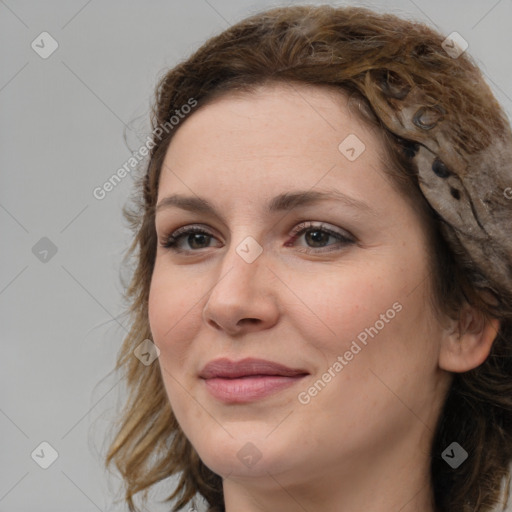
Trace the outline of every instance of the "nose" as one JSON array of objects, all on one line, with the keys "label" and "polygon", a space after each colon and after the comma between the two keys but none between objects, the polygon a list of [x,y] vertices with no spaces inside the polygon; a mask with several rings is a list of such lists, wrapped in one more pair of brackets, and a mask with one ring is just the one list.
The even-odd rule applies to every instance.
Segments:
[{"label": "nose", "polygon": [[264,251],[253,261],[244,258],[236,250],[238,246],[233,246],[226,253],[219,267],[220,271],[215,277],[215,281],[203,310],[203,319],[206,324],[218,331],[223,331],[229,335],[234,336],[270,328],[278,322],[279,312],[275,287],[277,280],[267,264],[268,260]]}]

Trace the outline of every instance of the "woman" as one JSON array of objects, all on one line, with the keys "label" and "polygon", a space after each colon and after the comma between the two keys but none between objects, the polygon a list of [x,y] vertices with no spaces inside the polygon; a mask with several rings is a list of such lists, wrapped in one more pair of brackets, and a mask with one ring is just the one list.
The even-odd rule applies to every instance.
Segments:
[{"label": "woman", "polygon": [[512,134],[505,116],[479,72],[460,45],[425,26],[360,8],[296,6],[274,9],[246,19],[211,40],[161,79],[157,91],[150,162],[139,183],[135,208],[124,210],[136,235],[130,254],[137,250],[137,266],[127,293],[134,322],[119,355],[116,369],[124,369],[131,393],[106,460],[114,462],[126,481],[126,501],[133,512],[135,494],[172,475],[179,475],[174,511],[189,505],[196,495],[204,496],[211,510],[243,511],[488,512],[508,499],[512,453],[512,253],[510,241]]}]

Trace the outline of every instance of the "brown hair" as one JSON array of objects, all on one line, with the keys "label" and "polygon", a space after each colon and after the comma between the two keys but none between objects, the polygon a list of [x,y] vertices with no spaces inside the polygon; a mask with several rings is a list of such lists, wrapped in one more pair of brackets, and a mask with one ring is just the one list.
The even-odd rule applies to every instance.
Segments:
[{"label": "brown hair", "polygon": [[[381,120],[376,105],[374,83],[393,93],[394,84],[404,82],[420,88],[443,104],[450,100],[450,108],[467,129],[461,136],[465,142],[478,148],[478,137],[490,135],[488,126],[502,126],[504,117],[477,68],[466,53],[453,60],[442,47],[443,37],[423,24],[357,7],[334,7],[325,5],[276,8],[247,18],[209,40],[190,57],[166,73],[158,84],[152,118],[154,144],[147,167],[138,181],[132,207],[123,210],[135,236],[124,260],[135,256],[135,270],[125,294],[133,324],[119,352],[115,370],[121,370],[130,393],[106,458],[107,467],[114,461],[125,482],[125,498],[131,512],[137,511],[132,497],[142,491],[146,499],[149,487],[172,475],[180,475],[179,483],[167,501],[177,499],[173,511],[179,510],[197,495],[202,495],[214,510],[224,511],[222,479],[204,465],[176,421],[167,398],[158,365],[144,366],[133,354],[134,349],[151,335],[148,319],[148,297],[156,250],[154,211],[163,159],[176,128],[163,135],[158,128],[166,124],[175,111],[194,98],[200,108],[217,96],[238,91],[251,93],[258,86],[275,81],[333,87],[348,94],[358,105],[361,118],[378,128],[386,147],[386,170],[399,188],[428,219],[427,227],[431,235],[432,300],[438,311],[456,316],[465,302],[479,308],[486,317],[500,318],[500,328],[488,358],[477,368],[454,376],[434,436],[431,455],[431,476],[436,509],[442,512],[488,512],[500,503],[501,485],[506,489],[505,498],[507,502],[512,456],[512,304],[508,295],[498,305],[485,299],[482,273],[471,264],[465,251],[452,238],[448,243],[443,219],[429,206],[418,185],[417,169],[411,159],[417,143],[394,134]],[[457,469],[452,469],[441,457],[442,451],[455,440],[469,453],[468,459]]]}]

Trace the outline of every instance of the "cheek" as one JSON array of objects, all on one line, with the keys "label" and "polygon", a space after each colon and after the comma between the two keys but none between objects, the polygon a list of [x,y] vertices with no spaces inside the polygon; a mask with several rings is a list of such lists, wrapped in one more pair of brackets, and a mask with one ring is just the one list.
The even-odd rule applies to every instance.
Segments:
[{"label": "cheek", "polygon": [[[296,307],[292,321],[300,331],[306,352],[320,357],[317,368],[320,374],[332,367],[336,383],[324,397],[339,393],[361,390],[377,379],[371,370],[391,384],[392,389],[400,389],[406,381],[417,381],[430,373],[436,362],[436,343],[430,334],[429,321],[425,300],[425,287],[422,283],[422,268],[420,264],[412,262],[405,268],[394,263],[395,259],[391,258],[372,265],[356,265],[323,275],[303,273],[294,277],[294,288],[307,308],[301,303]],[[373,393],[371,384],[367,391],[370,397]],[[418,390],[410,383],[414,395]],[[337,356],[343,356],[341,364]]]},{"label": "cheek", "polygon": [[193,287],[181,283],[177,276],[180,271],[173,271],[157,263],[153,272],[148,301],[148,318],[153,340],[163,354],[171,352],[177,357],[170,360],[179,360],[182,356],[181,352],[186,348],[185,341],[190,338],[194,331],[193,324],[197,316],[197,311],[193,306],[198,302],[200,295],[195,299]]},{"label": "cheek", "polygon": [[191,398],[188,388],[186,370],[190,368],[187,359],[190,354],[190,341],[196,336],[197,328],[197,310],[191,309],[198,299],[192,300],[190,289],[177,283],[176,273],[156,264],[154,271],[148,301],[148,318],[152,335],[153,341],[160,351],[158,362],[167,396],[172,409],[175,415],[181,422],[187,418],[194,422],[199,412],[190,406]]},{"label": "cheek", "polygon": [[[314,340],[325,339],[336,349],[342,349],[346,341],[353,339],[367,328],[378,322],[379,328],[383,321],[392,320],[396,317],[406,296],[407,284],[403,273],[392,270],[385,264],[375,265],[355,265],[345,268],[336,268],[335,272],[298,273],[293,278],[293,288],[300,302],[296,308],[293,321],[300,322],[305,339]],[[380,319],[383,313],[384,320]]]}]

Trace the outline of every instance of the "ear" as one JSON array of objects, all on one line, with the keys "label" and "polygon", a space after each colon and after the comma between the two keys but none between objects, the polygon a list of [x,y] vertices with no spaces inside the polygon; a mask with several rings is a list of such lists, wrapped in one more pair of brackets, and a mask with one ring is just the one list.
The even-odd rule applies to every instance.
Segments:
[{"label": "ear", "polygon": [[447,328],[443,332],[439,356],[439,366],[446,371],[462,373],[480,366],[487,358],[500,327],[500,321],[495,318],[486,317],[483,312],[466,304],[457,320],[452,320]]}]

